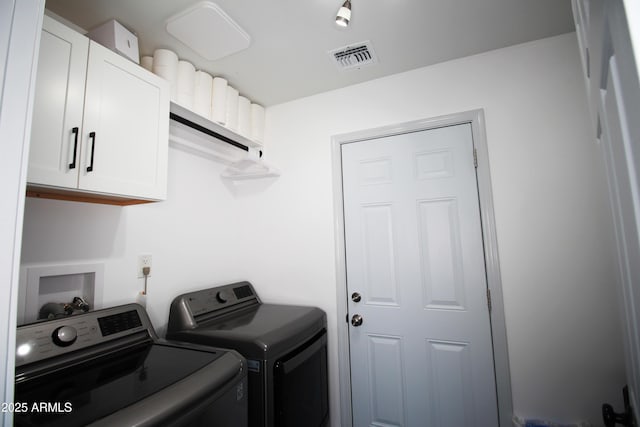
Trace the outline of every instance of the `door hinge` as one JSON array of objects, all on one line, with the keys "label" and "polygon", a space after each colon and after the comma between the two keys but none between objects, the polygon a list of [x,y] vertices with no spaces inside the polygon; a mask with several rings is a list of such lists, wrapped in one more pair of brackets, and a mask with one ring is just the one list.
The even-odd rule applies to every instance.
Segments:
[{"label": "door hinge", "polygon": [[474,167],[477,168],[478,166],[477,155],[477,151],[475,147],[473,150]]},{"label": "door hinge", "polygon": [[489,288],[488,287],[486,291],[487,296],[487,300],[488,310],[490,314],[492,310],[492,308],[491,292]]}]

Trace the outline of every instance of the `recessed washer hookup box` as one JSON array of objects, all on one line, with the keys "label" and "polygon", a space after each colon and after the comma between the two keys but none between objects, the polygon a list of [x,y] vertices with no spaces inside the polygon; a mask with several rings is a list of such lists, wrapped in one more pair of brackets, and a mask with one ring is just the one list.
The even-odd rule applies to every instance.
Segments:
[{"label": "recessed washer hookup box", "polygon": [[87,36],[91,39],[127,58],[138,64],[139,64],[139,52],[137,36],[128,30],[121,24],[117,21],[113,19],[87,32]]}]

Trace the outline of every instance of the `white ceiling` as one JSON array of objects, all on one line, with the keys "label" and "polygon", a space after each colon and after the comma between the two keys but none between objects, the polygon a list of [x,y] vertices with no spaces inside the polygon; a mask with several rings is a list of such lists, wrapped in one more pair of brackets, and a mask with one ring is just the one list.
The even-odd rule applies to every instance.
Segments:
[{"label": "white ceiling", "polygon": [[[570,0],[352,0],[353,11],[351,25],[346,29],[339,29],[334,23],[335,15],[343,0],[213,0],[251,36],[251,43],[248,49],[215,61],[207,61],[168,34],[165,29],[167,19],[201,0],[47,0],[47,8],[56,14],[87,30],[114,18],[138,35],[140,55],[152,55],[155,48],[168,48],[175,51],[181,59],[190,61],[199,69],[224,77],[245,96],[266,106],[449,60],[538,39],[574,31]],[[378,63],[359,69],[339,70],[327,51],[368,40],[372,44],[378,59]]]}]

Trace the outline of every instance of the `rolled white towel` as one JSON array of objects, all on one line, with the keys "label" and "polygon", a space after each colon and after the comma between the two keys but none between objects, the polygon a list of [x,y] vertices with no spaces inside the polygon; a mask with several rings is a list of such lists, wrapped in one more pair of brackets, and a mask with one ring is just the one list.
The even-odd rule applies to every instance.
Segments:
[{"label": "rolled white towel", "polygon": [[213,77],[209,74],[203,71],[196,71],[195,80],[193,111],[198,114],[209,119],[211,115],[212,97],[212,89]]},{"label": "rolled white towel", "polygon": [[212,92],[211,115],[211,120],[223,125],[226,123],[227,93],[227,89],[228,83],[226,79],[220,77],[216,77],[213,79]]},{"label": "rolled white towel", "polygon": [[238,130],[238,108],[239,94],[238,90],[229,85],[227,86],[226,103],[226,119],[225,126],[234,132]]}]

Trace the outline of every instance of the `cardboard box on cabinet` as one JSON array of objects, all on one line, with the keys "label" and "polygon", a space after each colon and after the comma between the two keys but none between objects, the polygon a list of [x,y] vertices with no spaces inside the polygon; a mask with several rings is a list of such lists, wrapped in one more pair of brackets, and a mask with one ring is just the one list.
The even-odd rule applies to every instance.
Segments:
[{"label": "cardboard box on cabinet", "polygon": [[139,64],[139,53],[137,36],[128,30],[116,20],[111,20],[93,29],[86,35],[91,39],[127,58],[138,64]]}]

